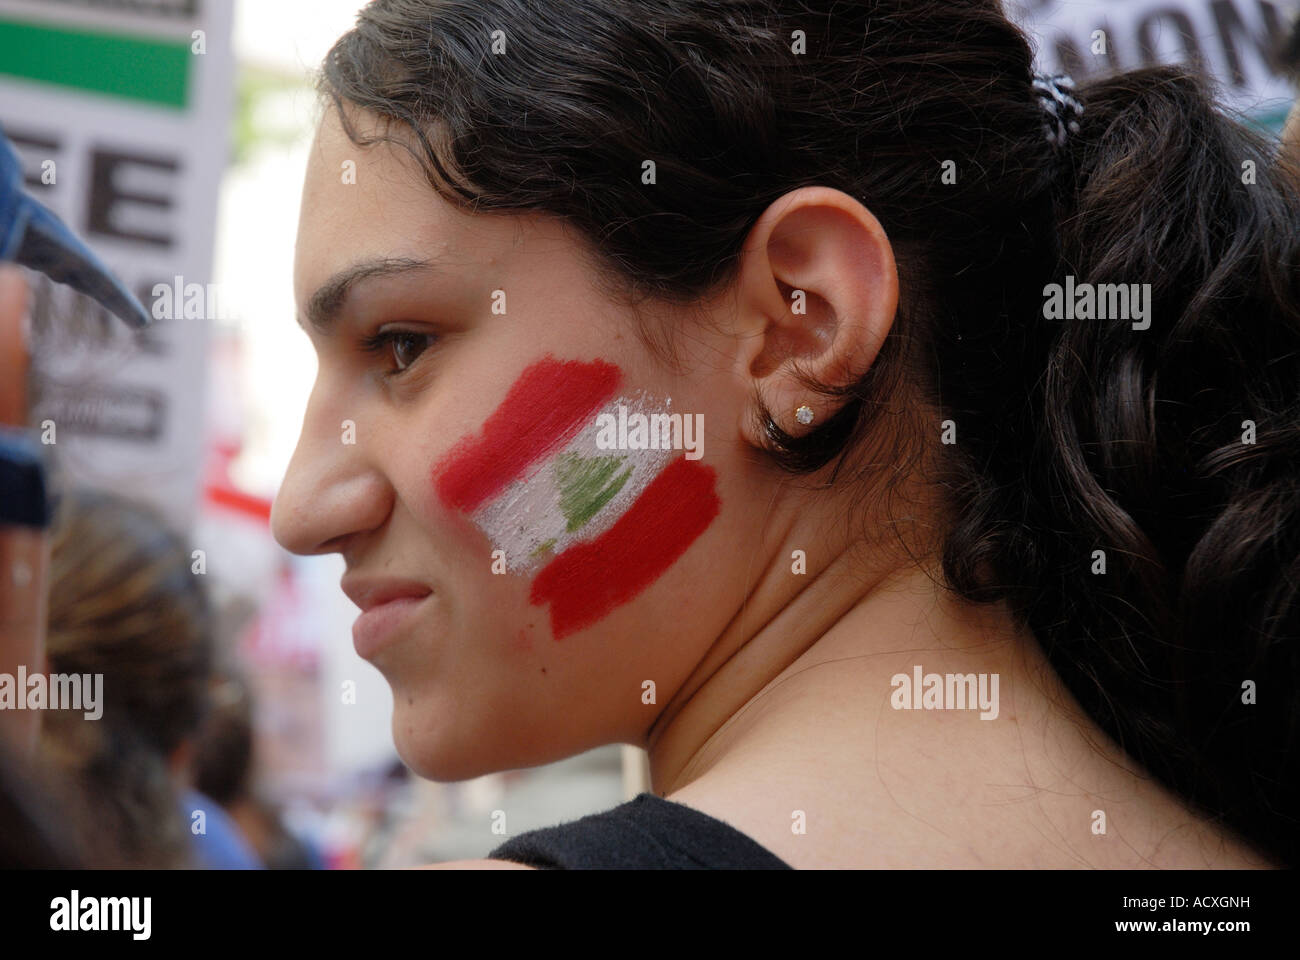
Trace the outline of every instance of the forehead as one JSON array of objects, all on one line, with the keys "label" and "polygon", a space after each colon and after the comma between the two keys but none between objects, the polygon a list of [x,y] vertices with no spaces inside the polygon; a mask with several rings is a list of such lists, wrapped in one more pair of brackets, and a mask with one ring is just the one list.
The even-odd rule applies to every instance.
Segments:
[{"label": "forehead", "polygon": [[[495,289],[508,281],[532,292],[535,301],[566,302],[579,290],[601,298],[606,289],[594,281],[604,265],[587,237],[562,218],[537,209],[468,213],[442,198],[428,181],[420,163],[403,144],[384,141],[361,147],[349,138],[335,108],[329,108],[321,120],[309,156],[304,183],[295,253],[294,292],[299,313],[322,286],[362,263],[389,260],[431,261],[451,269],[460,296],[483,295],[478,288]],[[349,107],[349,118],[363,140],[379,132],[403,136],[401,125],[388,132],[372,114]]]},{"label": "forehead", "polygon": [[[347,136],[337,110],[330,107],[321,120],[309,155],[302,196],[295,253],[294,290],[300,309],[318,287],[336,273],[359,261],[388,258],[434,259],[452,256],[461,261],[493,258],[493,246],[501,240],[487,223],[459,212],[432,189],[414,157],[402,145],[385,142],[360,147]],[[374,118],[354,110],[348,114],[362,134],[368,136],[378,131]]]}]

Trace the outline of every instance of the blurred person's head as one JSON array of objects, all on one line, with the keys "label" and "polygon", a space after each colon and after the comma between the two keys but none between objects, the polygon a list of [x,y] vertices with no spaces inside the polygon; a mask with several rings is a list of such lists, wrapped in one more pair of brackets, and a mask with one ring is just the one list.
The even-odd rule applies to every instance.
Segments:
[{"label": "blurred person's head", "polygon": [[[789,5],[763,0],[666,0],[648,3],[376,0],[326,58],[323,87],[330,99],[306,171],[295,266],[296,300],[319,364],[299,443],[272,515],[276,539],[298,554],[341,553],[345,589],[362,610],[354,642],[394,688],[393,732],[402,758],[419,774],[446,781],[551,761],[606,742],[650,743],[668,704],[689,711],[694,691],[726,663],[770,679],[796,657],[782,638],[843,614],[855,584],[879,584],[913,564],[934,572],[968,610],[1004,602],[1030,630],[1088,714],[1161,778],[1260,841],[1294,855],[1297,761],[1285,742],[1297,719],[1295,582],[1278,572],[1296,558],[1300,334],[1296,174],[1275,164],[1270,144],[1217,111],[1201,76],[1164,66],[1079,85],[1086,109],[1066,135],[1048,122],[1033,87],[1031,46],[992,0]],[[1067,276],[1082,284],[1149,283],[1149,328],[1047,316],[1044,294]],[[702,414],[701,459],[634,443],[632,416]],[[1246,677],[1280,676],[1286,685],[1223,725]],[[601,414],[618,415],[619,449],[602,447],[596,427]],[[809,614],[779,618],[798,592],[815,583]],[[1234,175],[1249,158],[1259,173],[1249,188]],[[794,28],[808,31],[806,56],[790,50]],[[1110,559],[1105,578],[1090,569],[1101,545]],[[1248,418],[1259,440],[1240,442]]]},{"label": "blurred person's head", "polygon": [[252,695],[246,680],[235,672],[225,672],[214,679],[210,700],[210,708],[196,737],[191,762],[193,786],[201,793],[225,807],[229,807],[250,795],[252,786],[254,739]]},{"label": "blurred person's head", "polygon": [[192,776],[194,788],[224,808],[267,869],[314,869],[322,865],[310,844],[295,835],[286,825],[279,805],[266,795],[258,782],[253,691],[246,677],[236,670],[222,670],[213,683],[210,709],[197,735],[192,758]]},{"label": "blurred person's head", "polygon": [[188,779],[188,754],[206,708],[214,654],[210,607],[203,578],[191,572],[190,548],[155,509],[111,493],[80,491],[63,498],[53,529],[48,646],[51,673],[103,674],[101,718],[92,720],[75,711],[52,711],[46,721],[43,742],[54,762],[77,778],[101,816],[97,830],[115,835],[127,859],[155,867],[187,862],[188,829],[179,812],[177,791]]}]

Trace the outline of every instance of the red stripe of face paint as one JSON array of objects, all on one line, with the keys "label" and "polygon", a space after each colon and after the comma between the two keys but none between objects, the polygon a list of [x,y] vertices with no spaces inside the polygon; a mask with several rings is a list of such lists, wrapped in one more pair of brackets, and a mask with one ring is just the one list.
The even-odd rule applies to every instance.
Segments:
[{"label": "red stripe of face paint", "polygon": [[720,501],[715,491],[715,470],[683,457],[667,466],[613,526],[593,541],[578,544],[563,552],[538,573],[532,584],[530,600],[535,605],[551,604],[550,616],[554,638],[558,640],[588,626],[637,595],[673,564],[711,523],[720,511]]},{"label": "red stripe of face paint", "polygon": [[481,435],[462,439],[434,469],[438,494],[445,506],[469,512],[495,497],[531,465],[568,443],[595,411],[615,392],[622,378],[619,368],[606,362],[559,361],[548,356],[525,369],[493,414],[485,421]]}]

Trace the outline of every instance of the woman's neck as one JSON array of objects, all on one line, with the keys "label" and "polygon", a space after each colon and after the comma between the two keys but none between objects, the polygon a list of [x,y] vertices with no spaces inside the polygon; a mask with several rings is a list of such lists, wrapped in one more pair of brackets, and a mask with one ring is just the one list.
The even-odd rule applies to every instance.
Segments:
[{"label": "woman's neck", "polygon": [[1002,604],[975,606],[953,597],[922,567],[901,563],[864,574],[861,555],[846,550],[794,591],[776,589],[783,573],[770,570],[651,730],[647,741],[654,792],[724,818],[796,866],[1160,866],[1175,867],[1264,865],[1246,847],[1206,824],[1143,772],[1082,712],[1034,641]]}]

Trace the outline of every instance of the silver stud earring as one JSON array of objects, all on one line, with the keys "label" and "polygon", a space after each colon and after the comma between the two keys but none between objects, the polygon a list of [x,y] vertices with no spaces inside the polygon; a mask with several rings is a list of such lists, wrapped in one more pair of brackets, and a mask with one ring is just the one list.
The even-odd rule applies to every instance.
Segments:
[{"label": "silver stud earring", "polygon": [[811,424],[814,418],[813,410],[807,405],[800,405],[795,412],[795,419],[801,424],[805,426]]}]

